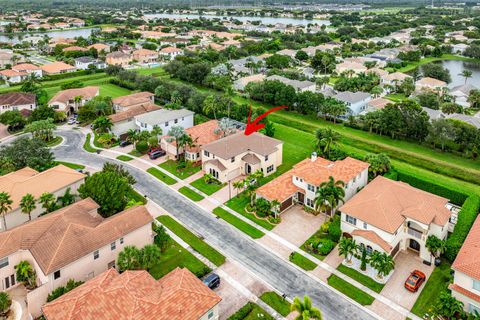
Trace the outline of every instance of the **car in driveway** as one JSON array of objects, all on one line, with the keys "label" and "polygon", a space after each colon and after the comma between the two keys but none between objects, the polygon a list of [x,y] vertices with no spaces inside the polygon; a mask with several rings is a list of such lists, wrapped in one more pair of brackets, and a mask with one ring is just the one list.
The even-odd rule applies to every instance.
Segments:
[{"label": "car in driveway", "polygon": [[202,279],[202,282],[208,287],[213,290],[214,289],[216,289],[220,284],[220,278],[217,274],[213,273],[210,273]]},{"label": "car in driveway", "polygon": [[67,123],[70,125],[71,125],[75,124],[76,120],[75,118],[69,118]]},{"label": "car in driveway", "polygon": [[404,287],[408,290],[412,292],[416,292],[420,287],[422,283],[426,280],[426,277],[424,273],[418,270],[414,270],[409,276],[405,282]]},{"label": "car in driveway", "polygon": [[125,147],[132,144],[131,142],[126,140],[122,140],[121,142],[120,140],[119,146],[121,147]]},{"label": "car in driveway", "polygon": [[166,155],[166,152],[163,150],[155,150],[157,151],[149,152],[148,154],[150,159],[153,160],[157,159],[158,158]]}]

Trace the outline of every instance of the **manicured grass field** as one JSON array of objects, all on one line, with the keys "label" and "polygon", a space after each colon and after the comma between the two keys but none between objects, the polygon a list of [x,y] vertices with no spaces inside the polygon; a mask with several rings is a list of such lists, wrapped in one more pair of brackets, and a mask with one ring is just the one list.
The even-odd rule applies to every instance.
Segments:
[{"label": "manicured grass field", "polygon": [[440,293],[448,289],[448,285],[452,282],[451,270],[451,266],[447,261],[443,261],[439,266],[435,268],[425,284],[423,285],[424,287],[411,310],[411,312],[422,318],[425,313],[430,313],[429,309],[436,303]]},{"label": "manicured grass field", "polygon": [[72,169],[85,169],[85,166],[83,165],[78,164],[74,163],[67,162],[61,161],[55,161],[56,164],[61,164],[66,166]]},{"label": "manicured grass field", "polygon": [[220,253],[190,231],[182,225],[169,216],[161,216],[156,219],[159,221],[170,230],[187,243],[196,251],[198,252],[217,266],[222,265],[225,261],[226,258]]},{"label": "manicured grass field", "polygon": [[275,292],[271,291],[272,292],[266,292],[261,295],[260,298],[263,301],[271,307],[280,314],[285,317],[289,315],[291,311],[290,310],[291,304]]},{"label": "manicured grass field", "polygon": [[96,149],[91,146],[90,141],[91,135],[89,132],[86,136],[86,139],[82,148],[88,152],[92,153],[96,152]]},{"label": "manicured grass field", "polygon": [[168,185],[172,185],[176,183],[177,181],[169,176],[168,176],[158,169],[153,167],[150,168],[146,170],[146,171],[154,176],[161,181],[167,184]]},{"label": "manicured grass field", "polygon": [[244,208],[248,203],[249,205],[249,197],[246,196],[245,193],[241,193],[238,197],[235,197],[225,203],[225,205],[234,210],[245,217],[259,225],[268,230],[271,230],[276,226],[265,220],[257,218],[254,214],[246,212]]},{"label": "manicured grass field", "polygon": [[188,269],[198,277],[202,277],[211,271],[205,264],[198,259],[186,249],[182,247],[177,243],[174,240],[170,239],[170,243],[166,251],[162,253],[158,262],[155,266],[149,270],[150,274],[157,280],[173,270],[178,267],[182,268],[185,267]]},{"label": "manicured grass field", "polygon": [[377,282],[371,278],[357,271],[342,264],[340,264],[337,268],[337,270],[345,274],[351,278],[364,285],[370,289],[378,293],[380,293],[384,286],[385,285]]},{"label": "manicured grass field", "polygon": [[117,157],[116,158],[116,159],[127,162],[128,161],[134,160],[132,159],[134,158],[125,155],[121,155]]},{"label": "manicured grass field", "polygon": [[100,95],[103,96],[108,96],[114,98],[130,94],[132,91],[122,87],[109,83],[105,83],[100,85]]},{"label": "manicured grass field", "polygon": [[193,201],[197,202],[200,201],[204,199],[204,197],[196,192],[185,186],[184,186],[177,190],[179,191],[179,192],[187,197]]},{"label": "manicured grass field", "polygon": [[228,320],[274,320],[274,318],[258,305],[252,302],[248,302],[248,303],[227,319]]},{"label": "manicured grass field", "polygon": [[216,192],[223,188],[226,184],[222,184],[212,183],[208,184],[205,182],[203,177],[200,178],[190,183],[190,185],[191,185],[197,189],[208,195],[211,195]]},{"label": "manicured grass field", "polygon": [[201,170],[201,166],[197,165],[198,166],[192,166],[192,164],[188,163],[187,164],[185,168],[181,168],[181,169],[177,167],[177,162],[173,160],[167,160],[159,165],[160,167],[173,174],[179,178],[184,179],[200,171]]},{"label": "manicured grass field", "polygon": [[375,299],[373,297],[344,280],[332,274],[327,280],[328,284],[347,296],[356,301],[362,305],[371,305]]},{"label": "manicured grass field", "polygon": [[48,147],[53,147],[60,144],[63,140],[64,139],[60,136],[55,136],[54,138],[46,143]]},{"label": "manicured grass field", "polygon": [[308,271],[314,270],[317,266],[317,264],[300,254],[296,252],[292,252],[289,257],[289,260],[293,263],[305,270]]},{"label": "manicured grass field", "polygon": [[222,208],[218,207],[213,210],[214,214],[227,222],[254,239],[256,239],[260,238],[264,236],[263,232],[255,228],[249,224],[238,218]]}]

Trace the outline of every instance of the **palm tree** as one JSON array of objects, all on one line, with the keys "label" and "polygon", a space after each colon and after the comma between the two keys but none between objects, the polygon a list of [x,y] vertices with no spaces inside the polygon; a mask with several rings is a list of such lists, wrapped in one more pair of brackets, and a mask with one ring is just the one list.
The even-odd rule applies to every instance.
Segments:
[{"label": "palm tree", "polygon": [[249,195],[250,199],[250,205],[252,209],[255,205],[256,193],[256,187],[254,184],[248,183],[248,184],[245,190],[248,197]]},{"label": "palm tree", "polygon": [[371,266],[377,271],[377,275],[379,279],[383,279],[383,277],[387,275],[394,269],[395,265],[393,258],[389,255],[385,253],[379,253],[378,251],[374,251],[370,256],[369,261]]},{"label": "palm tree", "polygon": [[336,208],[340,203],[344,202],[345,192],[344,188],[345,184],[342,180],[335,181],[331,175],[327,182],[322,182],[316,192],[316,196],[314,202],[316,210],[321,209],[325,211],[330,217],[332,214],[332,210]]},{"label": "palm tree", "polygon": [[472,71],[468,70],[463,70],[459,75],[464,77],[465,79],[465,84],[467,83],[467,79],[471,77],[472,77],[473,73]]},{"label": "palm tree", "polygon": [[36,201],[33,195],[29,193],[27,193],[27,194],[23,196],[20,202],[20,205],[22,213],[28,214],[29,218],[29,222],[31,219],[31,213],[35,208],[36,210]]},{"label": "palm tree", "polygon": [[117,264],[121,272],[128,270],[137,270],[141,269],[141,250],[134,246],[127,246],[119,253],[118,257]]},{"label": "palm tree", "polygon": [[317,150],[318,149],[321,153],[322,155],[328,158],[330,157],[330,154],[332,150],[336,147],[337,143],[340,138],[340,134],[339,134],[335,131],[329,128],[325,129],[317,129],[316,134],[315,132]]},{"label": "palm tree", "polygon": [[2,216],[3,220],[3,224],[4,230],[7,230],[6,217],[6,213],[10,211],[12,209],[11,204],[12,206],[13,201],[10,196],[7,192],[1,192],[0,195],[0,213]]},{"label": "palm tree", "polygon": [[239,190],[243,189],[245,185],[245,181],[243,180],[240,180],[233,182],[233,184],[232,184],[235,190],[236,189],[237,191],[237,196],[236,194],[237,198],[239,194]]},{"label": "palm tree", "polygon": [[10,309],[10,308],[12,301],[7,292],[0,292],[0,316],[6,316]]},{"label": "palm tree", "polygon": [[127,135],[126,140],[134,144],[135,145],[138,140],[138,132],[134,129],[130,129],[127,131]]},{"label": "palm tree", "polygon": [[280,208],[281,203],[276,199],[272,200],[270,204],[271,204],[271,208],[273,209],[275,216],[275,218],[277,218]]},{"label": "palm tree", "polygon": [[158,262],[161,256],[161,252],[159,247],[155,244],[145,245],[144,247],[141,251],[140,258],[140,264],[142,268],[147,270],[148,271]]},{"label": "palm tree", "polygon": [[300,314],[294,319],[297,320],[322,320],[322,315],[320,310],[312,306],[312,304],[311,300],[308,296],[304,296],[303,301],[304,302],[301,301],[299,297],[295,297],[293,302],[291,305],[291,311],[296,311]]},{"label": "palm tree", "polygon": [[434,258],[437,258],[445,251],[446,247],[446,242],[440,239],[434,235],[429,235],[426,241],[425,245],[426,247]]},{"label": "palm tree", "polygon": [[375,97],[379,97],[383,92],[384,91],[382,87],[378,86],[376,86],[371,89],[371,94]]},{"label": "palm tree", "polygon": [[463,303],[459,301],[446,291],[442,291],[439,296],[438,301],[434,308],[434,312],[439,316],[444,317],[448,319],[455,319],[459,318],[458,316],[463,314]]},{"label": "palm tree", "polygon": [[40,203],[42,204],[42,209],[43,207],[46,211],[46,213],[53,211],[55,202],[55,197],[52,193],[46,192],[44,192],[39,198]]},{"label": "palm tree", "polygon": [[206,97],[203,104],[203,109],[202,111],[206,114],[213,113],[214,117],[214,119],[217,119],[216,114],[220,106],[218,102],[216,100],[215,96],[211,95],[210,95]]},{"label": "palm tree", "polygon": [[113,124],[110,118],[103,116],[101,116],[99,117],[93,121],[92,126],[92,128],[98,132],[104,133],[109,131],[112,128]]},{"label": "palm tree", "polygon": [[31,289],[36,287],[36,273],[35,271],[29,262],[25,260],[22,260],[14,267],[16,271],[16,276],[17,280],[23,282],[26,287]]},{"label": "palm tree", "polygon": [[339,242],[339,254],[344,256],[347,263],[350,264],[352,261],[353,254],[355,253],[357,249],[357,245],[355,241],[351,238],[342,237]]}]

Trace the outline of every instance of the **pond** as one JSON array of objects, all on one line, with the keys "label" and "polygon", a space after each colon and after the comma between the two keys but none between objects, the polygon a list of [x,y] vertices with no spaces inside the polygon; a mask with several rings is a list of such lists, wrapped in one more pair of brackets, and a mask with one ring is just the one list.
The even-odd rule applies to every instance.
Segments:
[{"label": "pond", "polygon": [[305,26],[309,24],[330,25],[330,22],[327,20],[307,19],[299,18],[277,17],[271,17],[249,16],[225,16],[203,15],[201,16],[197,14],[178,14],[158,13],[153,14],[147,14],[144,16],[148,19],[162,18],[173,19],[197,19],[201,17],[207,19],[222,19],[227,20],[236,19],[243,22],[250,21],[261,21],[262,24],[266,25],[275,24],[279,23],[287,25],[289,24],[294,25],[301,25]]},{"label": "pond", "polygon": [[437,62],[442,64],[444,68],[447,68],[450,72],[451,77],[452,81],[448,85],[449,88],[452,88],[461,85],[465,84],[465,78],[461,75],[462,71],[467,70],[472,71],[472,77],[467,79],[467,83],[472,85],[480,89],[480,63],[475,63],[462,61],[452,60],[443,60],[445,61]]},{"label": "pond", "polygon": [[0,42],[11,42],[16,44],[22,41],[22,39],[33,37],[42,37],[46,34],[51,38],[63,38],[67,39],[71,38],[80,37],[88,38],[94,29],[95,30],[99,28],[81,28],[83,29],[61,30],[41,32],[26,33],[18,34],[14,34],[12,40],[7,36],[3,34],[0,34]]}]

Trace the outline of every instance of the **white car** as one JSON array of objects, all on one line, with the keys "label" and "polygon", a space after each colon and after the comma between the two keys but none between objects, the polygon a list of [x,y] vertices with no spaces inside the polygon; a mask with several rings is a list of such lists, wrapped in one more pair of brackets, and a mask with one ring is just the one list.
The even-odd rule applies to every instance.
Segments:
[{"label": "white car", "polygon": [[71,125],[75,124],[76,120],[77,119],[71,118],[69,118],[67,123],[70,125]]}]

